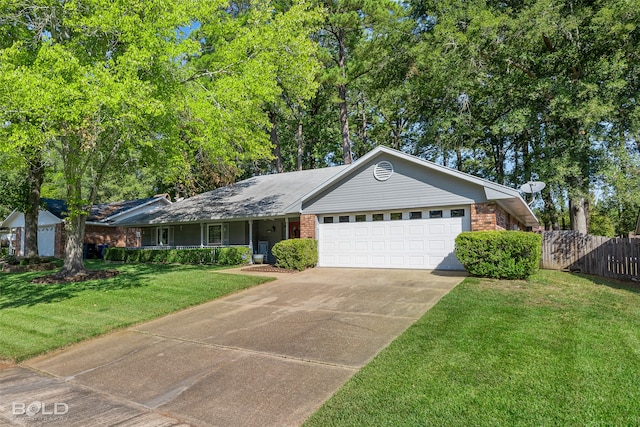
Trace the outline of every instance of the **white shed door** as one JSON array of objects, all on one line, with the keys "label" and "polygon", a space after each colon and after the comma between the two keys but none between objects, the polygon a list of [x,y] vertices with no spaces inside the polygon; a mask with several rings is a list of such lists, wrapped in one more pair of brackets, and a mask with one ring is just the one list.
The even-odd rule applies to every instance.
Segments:
[{"label": "white shed door", "polygon": [[460,232],[470,230],[469,216],[464,217],[368,222],[359,222],[319,224],[319,267],[353,267],[461,270],[462,266],[458,261],[454,253],[455,238]]},{"label": "white shed door", "polygon": [[55,234],[55,226],[50,226],[38,227],[38,251],[40,256],[54,256]]}]

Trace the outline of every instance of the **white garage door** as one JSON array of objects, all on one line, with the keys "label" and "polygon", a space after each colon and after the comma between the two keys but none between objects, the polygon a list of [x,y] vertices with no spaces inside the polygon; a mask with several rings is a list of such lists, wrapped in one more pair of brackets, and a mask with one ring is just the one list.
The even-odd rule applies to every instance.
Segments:
[{"label": "white garage door", "polygon": [[332,267],[402,268],[459,270],[463,269],[454,254],[454,239],[460,232],[470,230],[469,216],[460,217],[368,222],[358,222],[319,224],[319,266]]},{"label": "white garage door", "polygon": [[55,226],[44,226],[38,227],[38,252],[40,256],[54,256],[55,236]]}]

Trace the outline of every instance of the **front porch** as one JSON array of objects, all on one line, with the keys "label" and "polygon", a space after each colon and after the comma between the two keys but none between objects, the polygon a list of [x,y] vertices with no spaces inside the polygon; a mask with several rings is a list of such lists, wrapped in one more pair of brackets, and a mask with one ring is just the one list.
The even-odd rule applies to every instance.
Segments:
[{"label": "front porch", "polygon": [[252,254],[263,254],[265,263],[276,262],[270,250],[279,241],[300,237],[300,216],[260,219],[234,220],[193,223],[171,224],[141,227],[139,239],[141,246],[127,240],[126,247],[132,249],[136,248],[153,249],[189,249],[214,247],[244,246],[249,247]]}]

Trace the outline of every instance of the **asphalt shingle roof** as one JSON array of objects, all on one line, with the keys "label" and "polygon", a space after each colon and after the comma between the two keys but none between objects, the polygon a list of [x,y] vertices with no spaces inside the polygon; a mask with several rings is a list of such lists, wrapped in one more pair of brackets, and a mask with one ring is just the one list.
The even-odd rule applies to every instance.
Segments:
[{"label": "asphalt shingle roof", "polygon": [[[89,217],[87,219],[88,222],[102,222],[107,218],[145,204],[157,198],[157,196],[148,198],[113,202],[98,204],[91,206]],[[65,201],[57,199],[41,198],[41,204],[47,210],[60,219],[66,218],[68,214],[68,207]]]},{"label": "asphalt shingle roof", "polygon": [[349,166],[337,166],[325,168],[259,176],[250,178],[228,186],[194,196],[161,208],[120,221],[116,221],[116,225],[135,225],[195,222],[211,220],[277,216],[300,211],[300,199],[305,195]]}]

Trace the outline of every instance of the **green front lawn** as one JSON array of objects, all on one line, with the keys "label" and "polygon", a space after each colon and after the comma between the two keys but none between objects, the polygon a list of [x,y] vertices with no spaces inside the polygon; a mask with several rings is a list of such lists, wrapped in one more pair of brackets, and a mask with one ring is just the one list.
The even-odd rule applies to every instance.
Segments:
[{"label": "green front lawn", "polygon": [[149,264],[127,265],[105,264],[100,261],[87,261],[87,267],[93,269],[101,268],[118,269],[121,273],[115,278],[60,285],[31,284],[30,280],[36,276],[52,273],[0,273],[0,359],[19,361],[102,333],[154,318],[187,307],[201,303],[270,280],[265,278],[234,275],[214,272],[219,267],[199,266],[154,265]]},{"label": "green front lawn", "polygon": [[305,426],[528,426],[640,425],[640,288],[559,272],[541,271],[528,281],[504,281],[469,278],[451,292],[355,376],[306,422]]}]

